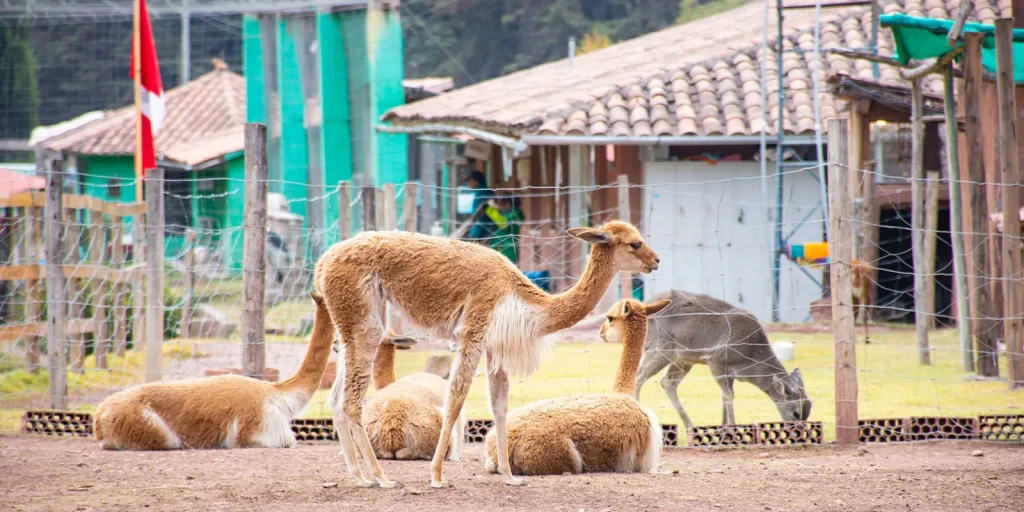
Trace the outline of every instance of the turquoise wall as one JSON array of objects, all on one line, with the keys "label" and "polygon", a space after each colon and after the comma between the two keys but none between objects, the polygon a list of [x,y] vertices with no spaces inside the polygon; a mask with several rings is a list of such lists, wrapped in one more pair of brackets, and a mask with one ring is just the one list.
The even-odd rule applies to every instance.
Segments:
[{"label": "turquoise wall", "polygon": [[[349,74],[345,40],[343,36],[341,15],[329,13],[320,13],[317,17],[317,33],[319,41],[319,63],[318,74],[320,81],[322,116],[321,134],[322,140],[320,147],[324,177],[325,191],[330,191],[339,181],[348,181],[352,179],[353,169],[351,117],[349,86],[347,78]],[[339,204],[336,198],[329,198],[325,203],[326,226],[328,230],[325,242],[329,244],[338,240],[338,228],[334,221],[339,218]]]},{"label": "turquoise wall", "polygon": [[[371,124],[375,125],[385,112],[404,103],[404,90],[402,84],[404,70],[402,28],[398,10],[390,9],[370,9],[366,15],[368,59],[369,96]],[[379,185],[386,183],[400,183],[408,180],[408,139],[406,135],[381,132],[371,128],[370,151],[375,164],[374,175],[374,184]]]},{"label": "turquoise wall", "polygon": [[306,202],[300,200],[307,198],[308,168],[308,149],[304,118],[305,102],[297,51],[309,51],[304,48],[297,48],[294,34],[296,19],[291,17],[281,17],[278,22],[277,45],[278,81],[281,115],[281,152],[280,152],[282,176],[281,192],[287,199],[301,201],[290,201],[290,211],[301,216],[307,216]]}]

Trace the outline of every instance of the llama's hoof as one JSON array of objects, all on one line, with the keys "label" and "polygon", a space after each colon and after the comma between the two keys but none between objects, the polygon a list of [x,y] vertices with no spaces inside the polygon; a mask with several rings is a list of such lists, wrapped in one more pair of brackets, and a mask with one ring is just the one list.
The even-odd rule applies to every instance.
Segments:
[{"label": "llama's hoof", "polygon": [[364,480],[361,479],[356,481],[356,486],[363,488],[372,488],[380,486],[376,481]]},{"label": "llama's hoof", "polygon": [[526,486],[528,482],[524,479],[510,476],[505,478],[505,484],[511,486]]},{"label": "llama's hoof", "polygon": [[404,486],[400,482],[394,481],[385,480],[380,482],[380,488],[391,489],[401,488]]},{"label": "llama's hoof", "polygon": [[432,488],[439,489],[447,488],[451,487],[450,483],[449,483],[445,481],[434,481],[432,480],[430,484],[431,489]]}]

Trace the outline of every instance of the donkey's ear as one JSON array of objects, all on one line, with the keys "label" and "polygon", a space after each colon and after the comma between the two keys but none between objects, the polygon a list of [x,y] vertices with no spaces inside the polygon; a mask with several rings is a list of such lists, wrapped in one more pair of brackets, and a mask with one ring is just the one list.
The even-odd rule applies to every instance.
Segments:
[{"label": "donkey's ear", "polygon": [[792,381],[796,384],[801,388],[804,388],[804,382],[802,378],[802,375],[799,369],[795,369],[791,374]]},{"label": "donkey's ear", "polygon": [[611,237],[606,233],[598,229],[581,227],[567,229],[567,233],[576,238],[592,244],[606,244],[611,242]]},{"label": "donkey's ear", "polygon": [[653,303],[644,305],[644,309],[648,315],[652,315],[657,313],[661,311],[673,302],[670,300],[660,300]]}]

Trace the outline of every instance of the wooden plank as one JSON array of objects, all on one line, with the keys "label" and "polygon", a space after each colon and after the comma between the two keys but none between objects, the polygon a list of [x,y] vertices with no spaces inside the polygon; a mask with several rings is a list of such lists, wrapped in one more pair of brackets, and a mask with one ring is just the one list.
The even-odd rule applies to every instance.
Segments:
[{"label": "wooden plank", "polygon": [[244,375],[261,380],[265,372],[265,295],[266,287],[267,205],[268,183],[266,125],[247,122],[245,129],[245,177],[246,183],[245,206],[244,257],[242,326],[242,367]]},{"label": "wooden plank", "polygon": [[1009,387],[1013,389],[1024,388],[1024,319],[1021,314],[1024,309],[1024,276],[1021,249],[1021,225],[1018,215],[1013,214],[1021,208],[1018,188],[1021,184],[1017,143],[1017,117],[1013,63],[1013,19],[1002,18],[995,21],[997,60],[997,91],[999,103],[999,133],[998,144],[1001,168],[1002,206],[1004,217],[1002,241],[1003,283],[1004,306],[1003,313]]},{"label": "wooden plank", "polygon": [[926,324],[930,330],[936,326],[935,312],[935,300],[936,278],[935,271],[936,263],[937,235],[939,215],[939,201],[940,175],[939,171],[928,171],[925,187],[925,227],[924,256],[925,272],[926,276],[924,309],[927,315]]},{"label": "wooden plank", "polygon": [[63,161],[54,161],[47,176],[45,214],[45,245],[47,304],[47,328],[50,394],[50,408],[64,411],[67,407],[67,375],[66,371],[68,345],[66,323],[66,294],[65,281],[61,267],[64,256],[64,225],[62,201],[64,177]]},{"label": "wooden plank", "polygon": [[160,381],[162,377],[162,347],[164,331],[164,252],[165,243],[164,179],[164,169],[157,168],[147,170],[144,180],[147,207],[145,233],[146,259],[145,318],[145,354],[146,382]]},{"label": "wooden plank", "polygon": [[383,184],[381,191],[382,195],[380,203],[380,209],[382,214],[383,226],[384,230],[391,231],[398,229],[397,208],[397,195],[395,185],[391,183]]},{"label": "wooden plank", "polygon": [[[964,371],[974,372],[973,347],[971,337],[970,315],[968,298],[967,269],[964,239],[965,223],[962,205],[962,185],[959,157],[958,125],[954,105],[953,65],[951,62],[943,72],[944,94],[944,105],[951,106],[944,109],[945,128],[947,155],[947,172],[949,187],[949,203],[950,225],[954,270],[954,291],[957,310],[956,319]],[[968,11],[972,8],[973,4],[968,3],[963,10]]]},{"label": "wooden plank", "polygon": [[[91,280],[91,293],[93,304],[93,318],[95,325],[93,340],[94,348],[94,354],[97,368],[107,368],[108,345],[110,341],[110,335],[107,323],[112,285],[102,280]],[[99,268],[103,268],[106,245],[106,236],[109,227],[106,223],[105,215],[100,211],[90,211],[89,216],[89,264]]]},{"label": "wooden plank", "polygon": [[[630,190],[628,176],[624,174],[619,174],[617,178],[618,212],[618,218],[625,221],[629,219],[630,215],[630,209],[629,194]],[[632,281],[632,273],[628,272],[620,272],[620,299],[632,298],[633,294]]]},{"label": "wooden plank", "polygon": [[986,173],[983,159],[984,151],[980,109],[982,98],[982,73],[981,50],[984,34],[972,32],[964,35],[965,50],[963,63],[964,85],[963,101],[966,129],[965,138],[966,144],[968,192],[971,215],[966,245],[971,248],[971,260],[967,268],[969,290],[970,314],[973,319],[972,333],[976,341],[975,360],[977,373],[982,376],[994,377],[999,375],[997,347],[998,326],[990,280],[990,251]]},{"label": "wooden plank", "polygon": [[931,365],[927,325],[926,290],[926,276],[924,246],[924,185],[925,181],[924,162],[924,123],[922,119],[923,103],[922,84],[915,80],[912,84],[912,106],[911,121],[912,125],[911,184],[912,190],[911,227],[914,280],[915,323],[920,364]]},{"label": "wooden plank", "polygon": [[[26,239],[29,245],[28,262],[36,265],[43,257],[41,249],[44,217],[42,208],[32,206],[29,210],[28,227],[29,231],[26,235]],[[38,278],[27,281],[28,295],[25,307],[25,322],[38,323],[42,321],[41,310],[43,282]],[[45,327],[27,339],[26,361],[29,373],[38,373],[41,350],[41,338],[45,331]]]},{"label": "wooden plank", "polygon": [[25,208],[41,206],[38,202],[37,196],[29,192],[20,192],[6,196],[0,196],[0,208]]},{"label": "wooden plank", "polygon": [[370,185],[364,185],[361,190],[362,211],[363,219],[363,231],[376,231],[378,228],[377,203],[377,189]]},{"label": "wooden plank", "polygon": [[402,210],[403,214],[403,230],[411,232],[418,232],[418,219],[419,219],[417,202],[418,190],[418,184],[414,182],[406,182],[403,188],[403,206]]},{"label": "wooden plank", "polygon": [[[133,278],[129,277],[125,282],[112,286],[114,292],[111,303],[113,310],[113,323],[114,327],[113,344],[114,353],[118,356],[123,356],[127,348],[128,330],[128,323],[126,299],[129,294],[130,288],[127,283]],[[111,218],[112,227],[111,234],[112,238],[111,245],[111,266],[118,268],[126,267],[125,255],[123,241],[124,219],[116,215]]]},{"label": "wooden plank", "polygon": [[[145,289],[144,283],[145,271],[136,273],[132,281],[131,296],[133,325],[132,332],[133,346],[137,351],[144,348],[146,316],[144,313]],[[144,270],[146,259],[147,248],[144,242],[147,222],[146,214],[134,216],[133,233],[133,267]],[[118,356],[123,356],[125,352],[119,352]],[[143,184],[139,182],[140,191]]]},{"label": "wooden plank", "polygon": [[[81,245],[83,226],[77,217],[78,210],[67,208],[68,201],[64,200],[64,216],[67,228],[65,267],[70,266],[77,269],[85,269],[89,266],[82,266],[79,256]],[[68,278],[66,282],[68,307],[67,311],[69,322],[83,318],[85,311],[85,294],[84,279],[78,278]],[[71,364],[70,369],[80,373],[84,370],[85,346],[85,339],[79,336],[70,335],[68,343],[69,359]]]},{"label": "wooden plank", "polygon": [[47,328],[46,323],[34,322],[29,323],[11,324],[0,325],[0,342],[16,341],[25,338],[41,336],[46,333]]},{"label": "wooden plank", "polygon": [[351,186],[350,182],[341,180],[338,184],[339,210],[338,218],[339,234],[339,241],[344,241],[351,237],[351,219],[350,214],[351,202],[351,198],[350,194]]},{"label": "wooden plank", "polygon": [[0,266],[0,281],[12,281],[35,280],[40,278],[41,270],[39,265],[13,265],[9,266]]},{"label": "wooden plank", "polygon": [[858,394],[855,346],[855,330],[852,303],[852,287],[850,275],[850,265],[853,258],[853,230],[855,222],[852,210],[852,200],[849,196],[847,159],[848,155],[847,125],[842,119],[833,119],[829,121],[828,134],[829,164],[828,174],[829,184],[830,250],[830,272],[831,276],[832,320],[835,342],[835,396],[837,444],[856,444],[859,439],[858,416]]}]

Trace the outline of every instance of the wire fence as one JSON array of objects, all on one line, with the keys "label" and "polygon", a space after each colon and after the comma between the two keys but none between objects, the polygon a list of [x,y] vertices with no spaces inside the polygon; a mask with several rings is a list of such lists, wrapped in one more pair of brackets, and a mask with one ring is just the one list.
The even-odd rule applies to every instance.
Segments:
[{"label": "wire fence", "polygon": [[[625,151],[597,166],[589,149],[533,148],[539,155],[511,161],[518,171],[492,183],[495,194],[489,213],[513,219],[507,232],[515,247],[484,240],[511,257],[535,284],[555,294],[578,281],[588,262],[586,245],[566,233],[567,228],[629,217],[662,260],[658,271],[615,279],[591,316],[572,328],[551,336],[555,348],[535,375],[514,380],[510,400],[512,408],[544,398],[611,390],[622,347],[600,341],[597,332],[608,308],[623,296],[649,301],[668,295],[675,303],[652,321],[638,377],[639,398],[666,424],[693,427],[692,439],[723,435],[701,426],[808,420],[824,423],[824,440],[835,439],[836,371],[828,263],[810,253],[823,236],[824,222],[814,167],[762,178],[757,161],[717,162],[651,159],[642,174],[630,173]],[[318,197],[291,199],[271,192],[266,205],[264,326],[245,326],[243,292],[252,261],[245,250],[247,179],[163,175],[163,218],[147,225],[145,204],[110,202],[68,186],[57,209],[44,186],[0,198],[0,406],[1,431],[17,430],[23,410],[54,407],[87,412],[112,392],[155,378],[168,381],[247,371],[243,364],[243,330],[258,328],[265,339],[265,380],[284,380],[298,369],[309,340],[313,309],[310,297],[316,260],[332,244],[370,228],[413,230],[436,236],[467,238],[482,215],[472,216],[473,191],[463,186],[454,154],[428,180],[378,187],[342,182]],[[967,269],[976,369],[966,369],[957,330],[951,232],[961,228],[970,263],[981,248],[999,239],[996,224],[985,217],[982,229],[951,226],[942,194],[923,192],[948,187],[942,176],[921,183],[920,198],[928,197],[926,228],[911,230],[909,204],[875,192],[856,203],[873,199],[872,217],[852,216],[857,236],[852,288],[862,294],[871,334],[864,336],[859,322],[855,352],[860,420],[884,419],[875,435],[898,441],[893,425],[916,418],[953,418],[980,424],[992,415],[1024,415],[1024,396],[1006,388],[1008,347],[1000,326],[1022,314],[1003,311],[998,286],[1019,286],[1020,277],[997,273],[992,253]],[[448,353],[452,342],[405,322],[403,334],[419,340],[415,349],[398,353],[398,376],[422,370],[429,356]],[[67,375],[64,402],[55,401],[51,372],[60,368],[50,338],[53,282],[61,287]],[[327,392],[337,371],[333,354],[320,388],[302,416],[328,419]],[[337,213],[317,228],[290,209],[297,202],[330,204]],[[774,231],[781,224],[787,240],[780,276],[781,299],[772,304]],[[475,379],[466,407],[468,419],[488,419],[485,378]],[[772,218],[773,204],[761,195],[763,180],[785,179],[783,219]],[[146,267],[150,257],[161,258],[163,303],[153,303]],[[922,251],[935,265],[924,269],[914,257],[915,233],[922,233]],[[965,189],[1008,190],[1000,183],[960,181]],[[149,338],[145,324],[156,314],[164,323],[158,339]],[[146,247],[147,226],[163,232],[163,247]],[[912,322],[927,317],[927,345],[922,345]],[[982,289],[992,290],[988,309],[975,304]],[[286,183],[261,181],[269,190],[284,190]],[[848,169],[860,181],[875,172]],[[926,300],[918,276],[931,285]],[[784,323],[769,323],[775,307]],[[79,174],[76,183],[89,183],[94,176]],[[913,177],[895,186],[914,187]]]}]

